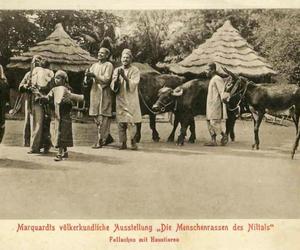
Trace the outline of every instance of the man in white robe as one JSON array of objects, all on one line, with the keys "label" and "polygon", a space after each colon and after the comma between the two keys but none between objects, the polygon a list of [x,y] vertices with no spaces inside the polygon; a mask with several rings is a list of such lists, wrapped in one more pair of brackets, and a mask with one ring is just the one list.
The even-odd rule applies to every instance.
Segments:
[{"label": "man in white robe", "polygon": [[99,62],[93,64],[86,74],[91,74],[89,75],[95,78],[91,87],[90,96],[90,100],[89,115],[93,117],[95,122],[97,126],[98,134],[98,138],[96,143],[92,148],[100,148],[104,145],[106,145],[114,141],[110,134],[110,128],[112,113],[112,90],[110,89],[110,85],[113,71],[113,67],[112,63],[108,61],[109,56],[111,52],[106,48],[100,48],[98,55]]},{"label": "man in white robe", "polygon": [[140,79],[140,73],[139,69],[131,65],[132,59],[132,52],[128,49],[124,49],[122,53],[121,61],[122,65],[114,70],[113,77],[111,85],[112,90],[116,93],[116,118],[118,123],[119,135],[119,139],[121,144],[120,149],[127,149],[127,128],[129,133],[131,141],[131,150],[137,150],[137,146],[134,137],[136,130],[135,123],[140,123],[142,120],[140,107],[138,93],[138,86]]},{"label": "man in white robe", "polygon": [[226,105],[222,101],[222,97],[224,90],[225,84],[222,78],[217,74],[216,67],[216,63],[210,63],[209,66],[209,71],[208,73],[211,78],[208,88],[207,101],[206,112],[208,128],[209,132],[211,136],[211,141],[205,144],[205,146],[217,146],[217,136],[221,135],[221,145],[226,145],[228,141],[227,135],[223,132],[222,127],[222,120],[227,120],[227,114]]}]

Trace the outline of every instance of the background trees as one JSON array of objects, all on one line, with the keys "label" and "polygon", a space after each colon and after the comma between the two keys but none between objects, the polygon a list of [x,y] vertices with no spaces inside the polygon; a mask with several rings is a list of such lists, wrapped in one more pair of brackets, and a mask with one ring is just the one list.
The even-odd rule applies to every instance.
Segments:
[{"label": "background trees", "polygon": [[239,30],[241,34],[254,48],[260,54],[264,56],[283,77],[295,81],[295,70],[300,67],[299,59],[300,53],[300,10],[170,10],[148,11],[76,11],[34,10],[32,11],[0,11],[0,63],[5,66],[9,61],[10,57],[21,53],[38,42],[44,40],[53,30],[56,23],[61,22],[67,33],[94,56],[96,56],[100,44],[104,37],[108,37],[112,41],[114,59],[117,60],[121,53],[122,49],[126,47],[130,48],[135,56],[135,60],[148,63],[155,67],[156,63],[163,60],[176,62],[181,60],[207,39],[227,20],[231,20],[232,25]]}]

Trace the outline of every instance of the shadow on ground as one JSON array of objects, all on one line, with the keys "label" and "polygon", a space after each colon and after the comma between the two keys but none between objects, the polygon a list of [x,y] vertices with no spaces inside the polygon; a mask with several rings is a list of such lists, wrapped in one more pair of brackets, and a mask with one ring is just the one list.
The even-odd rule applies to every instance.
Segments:
[{"label": "shadow on ground", "polygon": [[69,167],[57,166],[57,167],[52,165],[50,166],[45,166],[45,165],[33,162],[17,160],[7,159],[0,159],[0,168],[5,169],[15,169],[34,170],[58,170],[62,171],[71,170],[71,168]]},{"label": "shadow on ground", "polygon": [[[124,164],[126,162],[122,160],[119,159],[121,158],[105,156],[101,155],[88,154],[76,152],[69,151],[69,157],[68,161],[87,162],[95,162],[103,164],[116,165]],[[99,151],[101,150],[100,148]]]}]

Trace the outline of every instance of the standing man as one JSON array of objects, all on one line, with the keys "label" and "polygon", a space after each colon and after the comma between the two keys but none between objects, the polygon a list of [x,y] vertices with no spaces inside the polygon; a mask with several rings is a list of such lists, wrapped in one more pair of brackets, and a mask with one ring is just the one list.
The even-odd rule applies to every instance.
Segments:
[{"label": "standing man", "polygon": [[39,56],[34,56],[31,63],[31,69],[30,71],[26,73],[21,82],[19,85],[19,91],[24,94],[25,98],[25,110],[24,108],[25,114],[24,120],[23,139],[23,145],[26,147],[30,147],[31,130],[30,119],[30,115],[31,109],[30,111],[31,104],[30,106],[29,102],[31,98],[31,95],[29,86],[31,85],[30,81],[31,81],[33,70],[36,67],[40,67],[42,63],[42,58]]},{"label": "standing man", "polygon": [[227,114],[226,105],[222,101],[222,95],[224,91],[225,84],[222,78],[218,74],[216,68],[216,64],[214,63],[209,64],[209,69],[208,74],[211,79],[209,83],[208,89],[207,100],[206,114],[207,118],[208,129],[211,136],[211,141],[205,144],[205,146],[217,146],[217,136],[221,135],[221,145],[224,146],[228,143],[228,139],[227,135],[223,132],[222,127],[222,120],[227,119]]},{"label": "standing man", "polygon": [[[51,145],[49,140],[49,145],[45,146],[43,138],[45,111],[42,103],[35,99],[35,94],[32,93],[32,88],[36,88],[43,94],[47,94],[50,89],[50,82],[54,76],[54,73],[50,69],[42,68],[43,60],[40,56],[34,56],[32,62],[32,66],[31,71],[27,73],[21,83],[20,82],[19,91],[27,93],[27,100],[25,103],[25,110],[28,116],[29,114],[30,126],[30,148],[29,154],[36,154],[40,153],[40,149],[44,146],[44,152],[48,152]],[[25,126],[24,131],[26,134],[26,126],[28,126],[27,120],[25,120]],[[24,137],[26,141],[26,136],[24,136]]]},{"label": "standing man", "polygon": [[121,144],[120,149],[127,149],[127,128],[130,135],[132,150],[138,150],[134,137],[136,128],[134,123],[140,123],[142,120],[139,101],[138,92],[138,86],[140,79],[140,73],[139,69],[131,65],[132,59],[132,52],[128,49],[124,49],[122,53],[121,61],[122,65],[114,70],[112,82],[111,87],[116,94],[116,118],[118,123],[119,135],[119,139]]},{"label": "standing man", "polygon": [[7,79],[4,73],[4,71],[2,65],[0,65],[0,142],[1,144],[4,135],[5,129],[5,117],[6,105],[8,94],[8,88]]},{"label": "standing man", "polygon": [[110,85],[113,72],[113,67],[112,63],[108,61],[109,56],[110,52],[107,48],[101,47],[98,53],[98,58],[99,62],[95,63],[91,67],[87,72],[86,75],[90,77],[95,77],[91,87],[90,96],[90,100],[89,115],[94,117],[94,120],[97,126],[98,132],[98,138],[96,144],[91,148],[100,148],[104,145],[108,145],[108,144],[113,142],[113,139],[110,134],[110,128],[112,113],[112,90],[110,89]]}]

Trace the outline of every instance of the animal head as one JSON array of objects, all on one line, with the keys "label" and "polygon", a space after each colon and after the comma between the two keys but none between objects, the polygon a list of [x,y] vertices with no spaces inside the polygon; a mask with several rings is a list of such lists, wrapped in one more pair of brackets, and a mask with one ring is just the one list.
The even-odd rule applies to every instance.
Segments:
[{"label": "animal head", "polygon": [[242,81],[246,80],[242,77],[236,75],[227,69],[223,67],[222,66],[223,71],[229,75],[229,76],[225,81],[224,94],[223,92],[222,98],[223,102],[228,103],[232,97],[236,95],[241,91],[242,85]]},{"label": "animal head", "polygon": [[158,113],[162,113],[166,112],[171,111],[173,107],[175,102],[175,98],[182,95],[183,93],[183,89],[179,87],[178,87],[175,89],[174,90],[168,87],[164,87],[160,89],[158,95],[158,99],[152,108],[154,112]]}]

